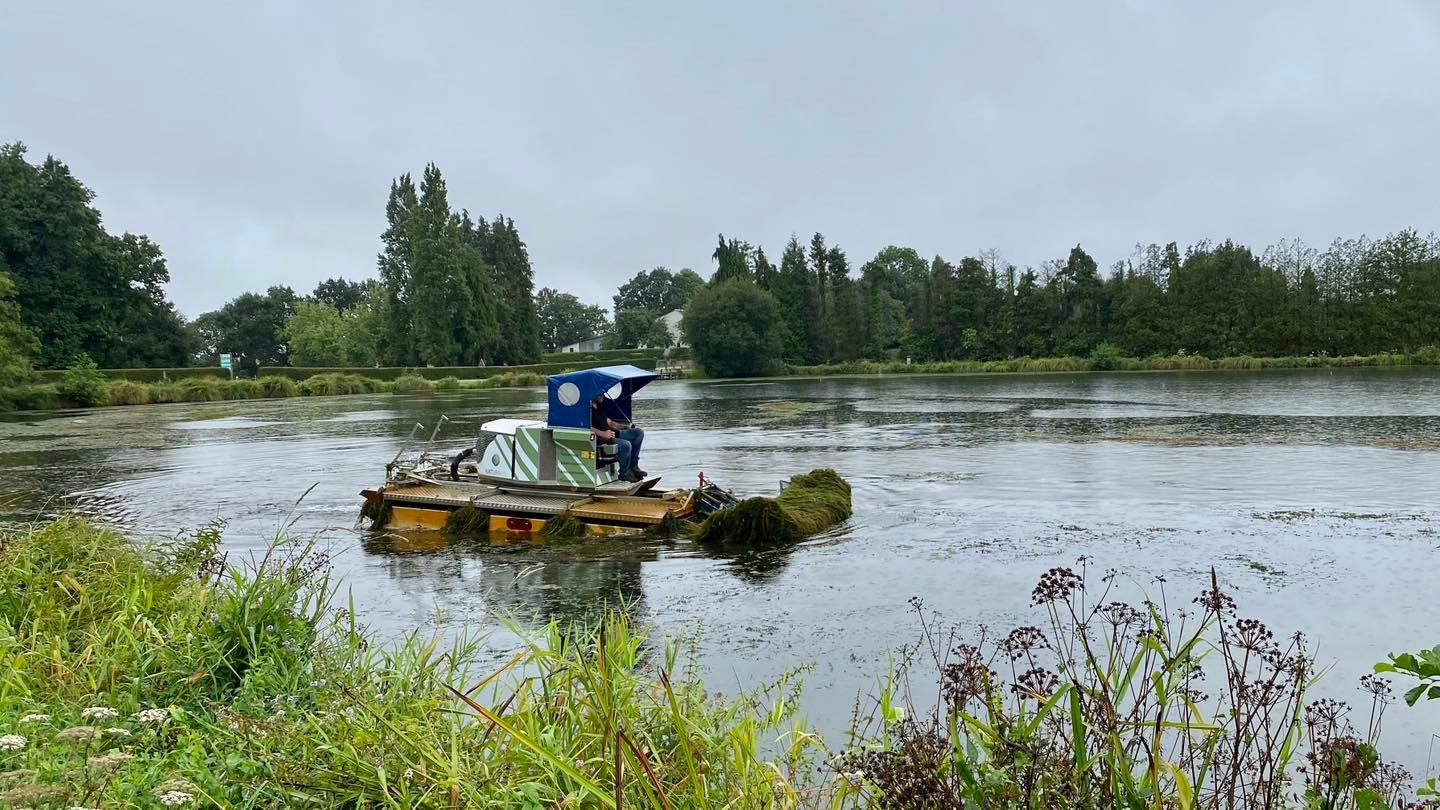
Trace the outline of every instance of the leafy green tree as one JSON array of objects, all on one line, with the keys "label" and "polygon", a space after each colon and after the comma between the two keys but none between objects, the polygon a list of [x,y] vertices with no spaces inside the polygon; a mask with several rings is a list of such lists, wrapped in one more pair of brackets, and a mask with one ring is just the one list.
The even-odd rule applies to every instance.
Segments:
[{"label": "leafy green tree", "polygon": [[[380,282],[385,291],[381,332],[382,360],[389,365],[425,364],[439,366],[533,358],[538,352],[538,326],[529,297],[529,261],[511,221],[500,218],[492,225],[451,211],[446,184],[437,166],[428,164],[418,190],[408,174],[393,181],[386,209],[388,226],[382,237],[383,249],[379,257]],[[511,302],[505,311],[510,332],[501,339],[501,292],[524,296],[527,302]],[[485,259],[487,251],[506,264],[500,275]]]},{"label": "leafy green tree", "polygon": [[84,353],[106,367],[137,365],[177,365],[183,358],[185,332],[178,316],[165,298],[163,286],[170,279],[162,252],[147,237],[128,234],[113,236],[102,228],[100,213],[92,206],[93,192],[78,181],[65,164],[50,156],[38,167],[25,160],[25,147],[19,143],[0,146],[0,270],[10,273],[23,322],[41,343],[31,359],[42,368],[63,368]]},{"label": "leafy green tree", "polygon": [[692,296],[705,285],[704,279],[688,267],[672,274],[666,267],[657,267],[649,271],[642,271],[621,285],[613,300],[615,312],[636,309],[645,309],[662,314],[683,308]]},{"label": "leafy green tree", "polygon": [[584,304],[576,296],[547,287],[540,290],[536,297],[536,306],[542,344],[546,351],[556,351],[567,345],[592,338],[608,331],[609,327],[606,310],[602,307]]},{"label": "leafy green tree", "polygon": [[407,173],[392,182],[386,206],[387,227],[381,236],[383,248],[377,259],[381,285],[386,292],[382,330],[382,363],[391,366],[414,365],[417,357],[413,329],[413,287],[411,213],[420,207],[412,177]]},{"label": "leafy green tree", "polygon": [[39,344],[34,335],[23,323],[19,307],[13,300],[16,290],[15,286],[9,275],[0,270],[0,389],[20,385],[28,381],[31,375],[30,357],[39,350]]},{"label": "leafy green tree", "polygon": [[345,321],[340,311],[330,304],[304,300],[297,302],[294,313],[288,318],[281,333],[287,345],[289,362],[292,366],[305,367],[329,367],[349,365],[348,358]]},{"label": "leafy green tree", "polygon": [[751,275],[757,286],[768,291],[776,278],[777,268],[770,263],[762,247],[756,246],[751,256]]},{"label": "leafy green tree", "polygon": [[673,276],[666,267],[657,267],[649,271],[642,271],[620,286],[613,300],[615,313],[629,310],[644,309],[656,312],[662,311],[670,297],[673,284]]},{"label": "leafy green tree", "polygon": [[751,279],[750,257],[751,246],[734,239],[727,240],[722,233],[718,237],[718,245],[711,257],[717,264],[717,269],[710,282],[716,284],[735,279]]},{"label": "leafy green tree", "polygon": [[896,299],[886,289],[877,289],[871,291],[866,300],[868,325],[865,355],[870,358],[879,359],[886,358],[901,348],[907,329],[904,304]]},{"label": "leafy green tree", "polygon": [[234,366],[254,372],[259,366],[287,365],[288,350],[282,333],[299,300],[290,287],[272,286],[265,294],[245,293],[226,303],[221,309],[203,314],[194,321],[199,348],[199,359],[202,365],[216,365],[220,354],[231,353]]},{"label": "leafy green tree", "polygon": [[747,279],[740,278],[709,286],[694,297],[684,311],[682,328],[697,361],[708,374],[719,377],[752,376],[772,372],[777,368],[782,348],[781,312],[773,296]]},{"label": "leafy green tree", "polygon": [[386,321],[384,309],[387,297],[382,287],[378,284],[369,286],[358,303],[341,314],[345,341],[346,366],[380,366],[384,355],[382,348]]},{"label": "leafy green tree", "polygon": [[796,236],[792,234],[782,255],[782,262],[769,288],[780,310],[782,337],[782,356],[787,362],[802,363],[808,360],[808,338],[810,313],[809,302],[810,287],[809,274],[804,251]]},{"label": "leafy green tree", "polygon": [[1180,347],[1191,353],[1214,357],[1248,353],[1255,320],[1251,301],[1246,300],[1254,291],[1253,283],[1262,273],[1261,265],[1249,248],[1227,241],[1216,248],[1205,243],[1192,247],[1171,279],[1170,303],[1175,313],[1173,317]]},{"label": "leafy green tree", "polygon": [[1053,346],[1053,329],[1054,313],[1057,308],[1053,286],[1039,284],[1038,275],[1032,270],[1026,270],[1020,277],[1013,305],[1017,327],[1018,349],[1024,356],[1041,357],[1050,354]]},{"label": "leafy green tree", "polygon": [[[499,333],[495,357],[498,362],[509,364],[531,363],[538,360],[541,347],[540,325],[534,297],[533,271],[527,249],[511,219],[500,214],[489,224],[481,217],[469,231],[491,269],[491,283],[496,304],[496,316]],[[468,215],[462,214],[462,220],[468,220]]]},{"label": "leafy green tree", "polygon": [[682,310],[696,293],[705,286],[706,282],[700,275],[690,268],[683,268],[673,275],[669,290],[660,309],[662,314],[677,310]]},{"label": "leafy green tree", "polygon": [[660,316],[653,310],[640,308],[625,310],[616,313],[614,332],[606,344],[611,348],[633,348],[643,346],[669,346],[669,334],[660,320]]},{"label": "leafy green tree", "polygon": [[370,287],[376,284],[374,279],[358,282],[336,277],[324,280],[317,285],[310,298],[321,303],[328,305],[340,312],[344,312],[358,305]]},{"label": "leafy green tree", "polygon": [[1056,328],[1057,349],[1067,354],[1087,357],[1093,348],[1105,338],[1104,316],[1107,306],[1104,294],[1104,285],[1099,275],[1097,263],[1077,244],[1071,251],[1060,271],[1052,278],[1060,310]]}]

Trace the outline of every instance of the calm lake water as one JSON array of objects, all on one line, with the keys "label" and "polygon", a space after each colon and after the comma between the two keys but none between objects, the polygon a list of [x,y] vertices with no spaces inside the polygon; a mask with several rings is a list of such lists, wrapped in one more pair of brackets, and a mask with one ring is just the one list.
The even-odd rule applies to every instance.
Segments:
[{"label": "calm lake water", "polygon": [[[140,532],[164,533],[222,518],[231,555],[257,550],[288,521],[296,532],[324,532],[364,620],[388,635],[414,628],[494,627],[498,613],[532,622],[585,616],[620,595],[661,634],[700,638],[700,661],[714,690],[759,685],[790,666],[809,663],[807,713],[827,732],[842,728],[855,698],[884,672],[887,652],[914,638],[917,627],[906,600],[914,595],[952,622],[1005,630],[1041,619],[1029,606],[1031,590],[1043,570],[1087,556],[1094,571],[1115,568],[1152,593],[1163,575],[1170,597],[1187,601],[1206,585],[1212,565],[1240,603],[1240,613],[1264,619],[1279,636],[1303,629],[1322,664],[1335,664],[1319,691],[1361,704],[1356,679],[1387,652],[1440,644],[1436,564],[1440,537],[1440,373],[1430,369],[850,378],[655,383],[637,398],[636,417],[647,430],[644,468],[686,486],[701,472],[742,495],[775,493],[782,478],[817,467],[834,467],[854,486],[855,517],[839,529],[794,548],[743,555],[714,555],[690,544],[611,539],[558,549],[447,542],[433,534],[394,538],[352,531],[362,488],[376,484],[416,421],[430,429],[443,413],[451,420],[441,435],[459,445],[490,417],[544,415],[543,390],[155,406],[0,416],[0,517],[13,520],[66,510],[93,514]],[[1387,711],[1385,752],[1420,774],[1440,759],[1440,702],[1410,710],[1398,703]]]}]

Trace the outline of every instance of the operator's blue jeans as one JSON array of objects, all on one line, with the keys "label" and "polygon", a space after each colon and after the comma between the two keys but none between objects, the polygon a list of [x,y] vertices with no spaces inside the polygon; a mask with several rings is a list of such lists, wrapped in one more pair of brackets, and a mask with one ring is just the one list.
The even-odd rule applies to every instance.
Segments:
[{"label": "operator's blue jeans", "polygon": [[639,464],[639,458],[644,436],[644,429],[633,428],[623,431],[617,431],[615,440],[619,470],[619,476],[623,478],[629,474],[633,468]]}]

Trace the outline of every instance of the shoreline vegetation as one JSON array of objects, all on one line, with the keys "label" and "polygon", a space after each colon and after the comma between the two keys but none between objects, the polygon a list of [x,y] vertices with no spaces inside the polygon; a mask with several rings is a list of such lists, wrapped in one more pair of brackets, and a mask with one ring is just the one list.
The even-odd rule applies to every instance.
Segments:
[{"label": "shoreline vegetation", "polygon": [[[977,639],[940,625],[919,599],[912,599],[919,639],[876,667],[879,684],[858,701],[844,740],[823,738],[802,719],[803,667],[729,698],[707,691],[690,650],[640,631],[619,605],[592,624],[533,628],[511,621],[520,648],[497,668],[477,638],[444,639],[418,630],[386,642],[360,624],[316,542],[279,538],[260,556],[238,561],[221,553],[220,524],[144,542],[66,516],[45,524],[0,529],[0,805],[53,807],[341,807],[712,808],[1251,807],[1322,808],[1434,807],[1435,780],[1416,790],[1413,777],[1377,751],[1382,716],[1394,700],[1388,681],[1364,676],[1357,707],[1308,695],[1325,671],[1303,639],[1245,617],[1213,571],[1194,600],[1157,580],[1150,595],[1110,571],[1098,577],[1085,564],[1045,571],[1030,597],[1036,624]],[[1409,670],[1410,655],[1385,671]]]},{"label": "shoreline vegetation", "polygon": [[[656,355],[634,353],[622,358],[546,364],[503,371],[496,367],[476,369],[395,368],[322,370],[290,367],[265,369],[257,379],[233,379],[217,376],[215,369],[130,369],[102,370],[84,362],[64,372],[49,373],[32,383],[0,390],[0,411],[179,403],[195,403],[297,397],[390,393],[404,394],[499,388],[544,386],[548,374],[612,363],[626,362],[652,368],[658,363]],[[777,377],[797,377],[924,374],[945,375],[1028,373],[1076,373],[1106,371],[1199,371],[1440,366],[1440,346],[1426,346],[1414,352],[1351,356],[1229,357],[1209,358],[1198,355],[1128,357],[1103,344],[1087,357],[1021,358],[988,361],[962,360],[917,363],[861,361],[813,366],[785,366]],[[170,371],[184,372],[180,379],[159,379]]]}]

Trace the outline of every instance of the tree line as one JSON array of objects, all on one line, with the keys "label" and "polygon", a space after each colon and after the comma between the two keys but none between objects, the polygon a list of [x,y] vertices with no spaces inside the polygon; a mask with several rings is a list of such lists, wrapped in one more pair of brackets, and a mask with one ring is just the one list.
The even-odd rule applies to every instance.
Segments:
[{"label": "tree line", "polygon": [[225,352],[241,367],[523,364],[572,343],[605,334],[608,347],[669,346],[674,340],[660,316],[683,310],[685,335],[708,372],[718,375],[761,373],[789,365],[815,365],[870,360],[969,360],[1088,355],[1099,350],[1141,357],[1157,355],[1256,356],[1406,352],[1440,341],[1440,240],[1408,229],[1377,239],[1339,239],[1323,250],[1288,240],[1258,251],[1232,241],[1140,246],[1106,271],[1078,244],[1063,258],[1020,269],[992,250],[952,261],[900,246],[887,246],[855,270],[846,252],[817,232],[806,243],[792,235],[775,264],[761,247],[720,235],[710,257],[716,267],[709,281],[690,268],[643,270],[618,286],[611,311],[550,287],[536,291],[528,250],[513,220],[500,214],[488,220],[452,206],[441,170],[426,165],[417,184],[408,173],[391,182],[374,279],[327,279],[305,296],[284,285],[242,294],[187,324],[163,294],[170,275],[161,249],[144,235],[107,233],[90,191],[54,156],[32,165],[20,143],[0,146],[0,386],[13,385],[35,368],[63,368],[86,357],[102,367],[211,365]]},{"label": "tree line", "polygon": [[[1347,355],[1407,352],[1440,342],[1440,239],[1408,229],[1377,239],[1339,239],[1322,251],[1291,240],[1257,251],[1232,241],[1198,243],[1181,251],[1175,243],[1142,245],[1104,274],[1095,259],[1077,244],[1066,257],[1021,270],[991,250],[953,262],[937,256],[928,261],[910,247],[886,246],[853,274],[846,253],[817,232],[806,245],[792,235],[776,267],[761,248],[721,236],[713,257],[718,266],[707,291],[686,310],[686,331],[701,361],[726,373],[756,373],[777,363],[811,365],[869,360],[995,360],[1019,357],[1088,356],[1099,348],[1135,357],[1162,355],[1249,356]],[[736,323],[740,311],[753,313],[748,323]]]}]

